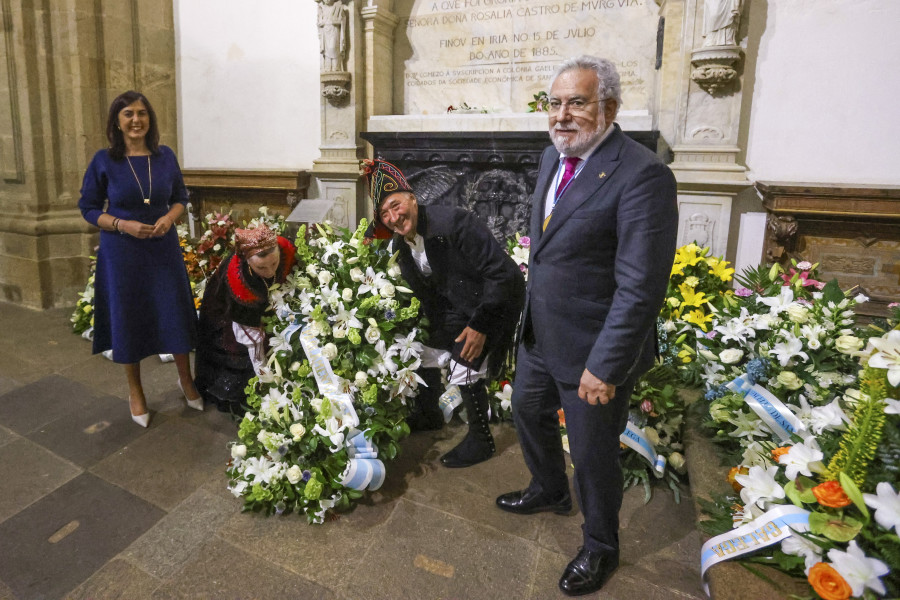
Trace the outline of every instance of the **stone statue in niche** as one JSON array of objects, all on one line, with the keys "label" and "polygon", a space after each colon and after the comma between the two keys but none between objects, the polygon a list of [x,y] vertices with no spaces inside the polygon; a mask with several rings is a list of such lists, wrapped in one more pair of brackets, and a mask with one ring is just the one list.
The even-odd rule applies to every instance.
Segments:
[{"label": "stone statue in niche", "polygon": [[319,4],[317,22],[319,32],[320,52],[322,59],[322,72],[344,72],[344,63],[348,48],[348,23],[347,10],[341,0],[316,0]]},{"label": "stone statue in niche", "polygon": [[704,9],[703,31],[705,38],[702,47],[721,46],[734,46],[738,38],[737,34],[741,16],[743,0],[704,0]]}]

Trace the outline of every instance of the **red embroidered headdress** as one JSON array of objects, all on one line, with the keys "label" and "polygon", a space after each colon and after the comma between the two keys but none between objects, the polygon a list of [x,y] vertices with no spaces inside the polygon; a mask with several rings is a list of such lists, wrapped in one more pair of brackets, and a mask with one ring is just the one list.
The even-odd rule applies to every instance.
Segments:
[{"label": "red embroidered headdress", "polygon": [[236,250],[245,259],[264,251],[274,247],[278,244],[277,235],[265,225],[260,225],[252,229],[235,229]]}]

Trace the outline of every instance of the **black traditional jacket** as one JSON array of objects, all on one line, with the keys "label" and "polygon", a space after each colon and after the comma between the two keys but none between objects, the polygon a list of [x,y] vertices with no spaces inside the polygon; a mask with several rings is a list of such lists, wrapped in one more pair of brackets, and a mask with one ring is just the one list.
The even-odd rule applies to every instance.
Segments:
[{"label": "black traditional jacket", "polygon": [[400,235],[393,235],[392,248],[399,251],[398,262],[404,278],[422,303],[422,309],[430,321],[428,346],[450,349],[454,339],[467,326],[488,336],[485,349],[492,353],[492,363],[502,359],[511,342],[524,302],[525,283],[521,270],[497,242],[487,227],[473,213],[454,207],[419,205],[417,231],[423,237],[425,250],[432,273],[428,278],[422,274],[414,260],[409,246]]}]

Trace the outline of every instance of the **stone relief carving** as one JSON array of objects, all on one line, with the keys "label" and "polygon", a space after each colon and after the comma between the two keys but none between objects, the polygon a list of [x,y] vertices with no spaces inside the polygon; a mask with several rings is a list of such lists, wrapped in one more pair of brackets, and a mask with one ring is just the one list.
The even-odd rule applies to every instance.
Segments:
[{"label": "stone relief carving", "polygon": [[840,273],[872,276],[875,275],[876,262],[874,258],[866,257],[852,257],[836,255],[824,255],[822,262],[823,269]]},{"label": "stone relief carving", "polygon": [[692,139],[711,140],[722,140],[725,136],[721,129],[713,126],[702,126],[694,129],[691,133]]},{"label": "stone relief carving", "polygon": [[779,262],[790,257],[786,253],[786,249],[790,246],[792,246],[798,230],[798,224],[796,218],[792,216],[781,216],[769,213],[767,217],[766,232],[766,259],[770,262]]},{"label": "stone relief carving", "polygon": [[704,38],[701,48],[693,50],[691,79],[712,96],[730,89],[737,78],[737,69],[741,60],[741,50],[737,43],[743,5],[743,0],[704,0],[703,34]]},{"label": "stone relief carving", "polygon": [[423,169],[407,177],[420,203],[424,205],[436,204],[461,207],[474,213],[487,225],[499,243],[503,243],[517,232],[524,233],[528,230],[531,209],[530,192],[534,184],[533,175],[508,169],[495,169],[481,170],[473,166],[463,165],[456,168],[441,165]]},{"label": "stone relief carving", "polygon": [[708,216],[702,213],[695,213],[684,221],[683,231],[681,245],[684,245],[693,242],[702,247],[711,246],[714,239],[713,233],[716,222]]}]

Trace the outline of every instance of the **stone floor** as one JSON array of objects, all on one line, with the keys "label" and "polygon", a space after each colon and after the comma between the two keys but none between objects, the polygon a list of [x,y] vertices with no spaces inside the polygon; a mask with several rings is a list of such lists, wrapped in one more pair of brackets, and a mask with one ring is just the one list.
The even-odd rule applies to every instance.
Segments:
[{"label": "stone floor", "polygon": [[[0,599],[272,598],[439,599],[562,598],[556,587],[559,575],[580,544],[580,516],[537,515],[524,518],[499,511],[492,502],[496,495],[524,486],[528,479],[514,431],[509,424],[494,426],[499,456],[464,471],[441,468],[437,458],[464,434],[462,425],[407,439],[401,457],[389,464],[386,484],[353,512],[323,526],[310,526],[296,516],[270,517],[240,513],[240,503],[225,490],[224,467],[237,426],[225,415],[214,410],[199,413],[186,408],[177,389],[175,367],[153,358],[141,363],[153,421],[146,431],[131,422],[127,408],[125,378],[121,367],[90,353],[90,344],[69,331],[68,310],[38,312],[0,303]],[[641,490],[628,491],[621,514],[622,565],[603,591],[592,597],[640,599],[702,598],[698,568],[699,541],[691,501],[675,503],[671,494],[659,491],[644,505]]]}]

